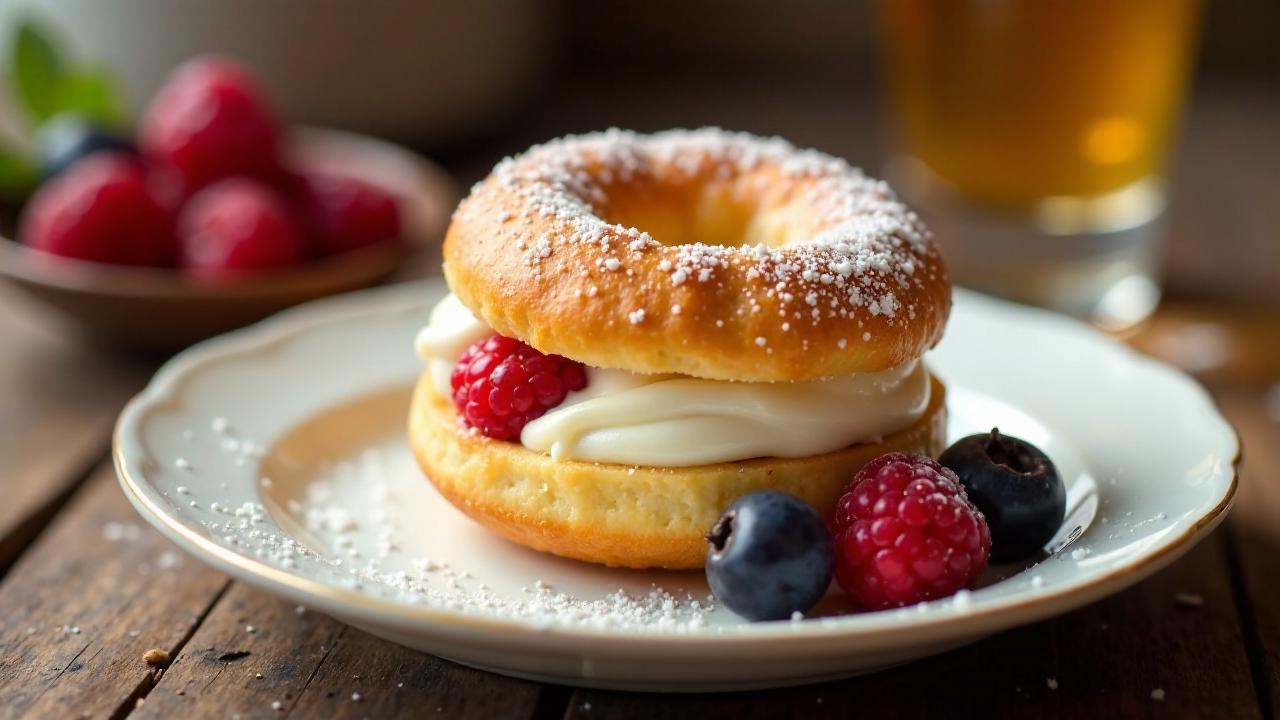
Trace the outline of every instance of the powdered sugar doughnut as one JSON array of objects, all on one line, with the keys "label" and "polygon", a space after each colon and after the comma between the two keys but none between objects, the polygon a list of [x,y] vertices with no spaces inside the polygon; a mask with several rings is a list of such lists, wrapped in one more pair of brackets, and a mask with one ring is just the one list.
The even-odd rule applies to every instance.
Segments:
[{"label": "powdered sugar doughnut", "polygon": [[836,158],[774,139],[704,128],[645,135],[616,130],[555,140],[501,162],[459,207],[444,243],[445,270],[451,288],[471,310],[500,333],[522,339],[542,351],[567,356],[592,366],[740,381],[791,381],[887,369],[918,357],[940,339],[950,308],[950,281],[928,229],[885,185]]}]

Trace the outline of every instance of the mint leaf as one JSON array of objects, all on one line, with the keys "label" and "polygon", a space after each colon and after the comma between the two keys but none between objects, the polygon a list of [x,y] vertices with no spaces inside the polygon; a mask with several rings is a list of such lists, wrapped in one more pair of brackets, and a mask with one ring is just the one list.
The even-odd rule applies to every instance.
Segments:
[{"label": "mint leaf", "polygon": [[25,155],[11,148],[0,146],[0,199],[15,202],[23,200],[34,188],[37,182],[37,172],[31,160]]},{"label": "mint leaf", "polygon": [[65,79],[63,64],[52,41],[29,21],[22,21],[18,26],[10,62],[11,84],[28,111],[36,120],[42,121],[57,113],[60,107]]},{"label": "mint leaf", "polygon": [[121,106],[120,97],[114,78],[106,72],[100,69],[89,68],[77,70],[65,76],[59,103],[59,112],[69,112],[82,117],[97,125],[108,129],[121,130],[124,124],[124,113]]}]

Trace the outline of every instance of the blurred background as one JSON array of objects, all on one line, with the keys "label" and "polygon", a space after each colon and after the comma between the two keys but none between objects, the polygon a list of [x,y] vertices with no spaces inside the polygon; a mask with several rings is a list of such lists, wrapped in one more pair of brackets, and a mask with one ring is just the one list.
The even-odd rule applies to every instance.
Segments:
[{"label": "blurred background", "polygon": [[[0,429],[0,577],[41,619],[41,635],[22,634],[22,613],[10,617],[5,671],[26,668],[30,693],[71,716],[69,681],[97,708],[132,710],[159,677],[110,650],[152,641],[122,636],[134,619],[189,638],[186,617],[235,618],[217,631],[238,637],[256,600],[210,575],[170,592],[147,569],[163,545],[103,543],[104,524],[139,529],[111,475],[109,441],[116,414],[168,356],[191,343],[316,297],[439,271],[439,240],[459,195],[503,157],[559,135],[618,126],[644,131],[711,125],[780,137],[834,154],[892,181],[935,230],[960,283],[1075,314],[1196,375],[1241,435],[1247,458],[1238,501],[1224,533],[1145,589],[1056,625],[997,640],[1022,659],[1044,642],[1079,651],[1059,659],[1110,657],[1082,677],[1097,680],[1128,658],[1161,658],[1105,681],[1045,695],[1050,713],[1072,697],[1108,711],[1193,716],[1200,708],[1188,702],[1237,670],[1220,714],[1254,712],[1247,661],[1266,717],[1275,707],[1280,620],[1274,599],[1280,542],[1280,151],[1280,2],[1273,0],[252,0],[0,0]],[[220,149],[189,158],[192,137],[217,126],[250,128],[245,158]],[[938,696],[986,711],[986,697],[1014,714],[1032,698],[1002,679],[999,690],[968,696],[969,686]],[[239,59],[254,82],[216,62],[175,77],[175,67],[210,52]],[[170,171],[225,162],[238,166],[184,187]],[[353,644],[355,665],[398,657],[366,644]],[[276,174],[250,177],[252,153],[269,151]],[[1151,704],[1144,695],[1165,670],[1180,680]],[[1018,670],[1043,690],[1043,664]],[[68,592],[63,579],[93,578],[86,592]],[[272,696],[244,689],[264,715]],[[105,145],[125,157],[94,166]],[[81,613],[105,618],[100,639]]]},{"label": "blurred background", "polygon": [[[1088,317],[1109,330],[1123,330],[1144,319],[1162,292],[1171,317],[1199,326],[1202,302],[1232,316],[1269,317],[1280,310],[1280,133],[1280,5],[1249,0],[1020,3],[1012,0],[957,3],[711,0],[692,3],[631,0],[466,0],[347,2],[343,0],[214,0],[176,3],[160,0],[10,0],[0,6],[0,30],[32,17],[62,38],[73,53],[115,74],[129,115],[137,118],[173,66],[200,52],[223,52],[250,65],[279,113],[290,122],[347,129],[404,144],[443,166],[464,189],[503,156],[554,136],[615,126],[646,130],[709,124],[779,136],[847,158],[873,175],[888,176],[939,232],[961,283]],[[1165,352],[1195,365],[1198,341],[1156,339]],[[1116,284],[1127,290],[1117,314],[1105,318],[1097,303]],[[0,114],[6,135],[22,136],[20,113],[6,105]],[[1054,134],[1084,132],[1079,159]],[[1082,266],[1115,249],[1123,259]]]}]

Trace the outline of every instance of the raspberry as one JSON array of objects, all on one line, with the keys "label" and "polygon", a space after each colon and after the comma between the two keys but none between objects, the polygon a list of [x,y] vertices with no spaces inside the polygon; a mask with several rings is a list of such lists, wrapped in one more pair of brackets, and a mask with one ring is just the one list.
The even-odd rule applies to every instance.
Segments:
[{"label": "raspberry", "polygon": [[469,347],[458,360],[451,375],[455,406],[467,425],[478,429],[488,437],[503,440],[516,440],[527,423],[563,402],[568,392],[580,390],[586,387],[585,367],[581,363],[556,355],[545,354],[518,340],[496,334]]},{"label": "raspberry", "polygon": [[154,97],[141,122],[139,137],[142,152],[154,162],[173,168],[188,194],[216,180],[235,175],[243,175],[272,180],[278,176],[279,128],[248,71],[233,62],[219,57],[202,57],[186,62],[175,70]]},{"label": "raspberry", "polygon": [[839,500],[835,520],[835,575],[839,584],[861,609],[880,609],[897,607],[951,595],[959,589],[972,586],[986,569],[991,545],[989,529],[983,516],[970,501],[956,475],[927,457],[888,453],[867,464],[855,477]]},{"label": "raspberry", "polygon": [[298,204],[302,221],[319,252],[325,255],[336,254],[399,239],[401,232],[401,221],[397,200],[384,190],[358,179],[325,172],[308,172],[300,177]]},{"label": "raspberry", "polygon": [[136,157],[104,150],[83,159],[40,187],[25,209],[21,220],[20,237],[28,246],[48,253],[91,261],[126,265],[153,266],[171,264],[174,253],[172,219],[151,191],[148,174]]},{"label": "raspberry", "polygon": [[183,265],[192,275],[216,279],[255,270],[293,265],[305,258],[305,247],[286,203],[275,191],[256,181],[245,178],[234,178],[211,185],[193,196],[183,209],[178,220],[178,234]]}]

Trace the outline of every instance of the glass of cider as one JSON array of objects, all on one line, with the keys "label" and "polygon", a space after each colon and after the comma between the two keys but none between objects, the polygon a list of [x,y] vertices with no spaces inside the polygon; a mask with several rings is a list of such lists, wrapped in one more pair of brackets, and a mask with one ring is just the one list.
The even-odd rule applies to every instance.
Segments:
[{"label": "glass of cider", "polygon": [[924,215],[942,244],[957,282],[983,291],[1077,315],[1109,329],[1124,329],[1144,319],[1158,303],[1158,243],[1165,204],[1169,153],[1189,81],[1201,9],[1196,0],[880,0],[879,20],[893,148],[887,174],[895,188]]}]

